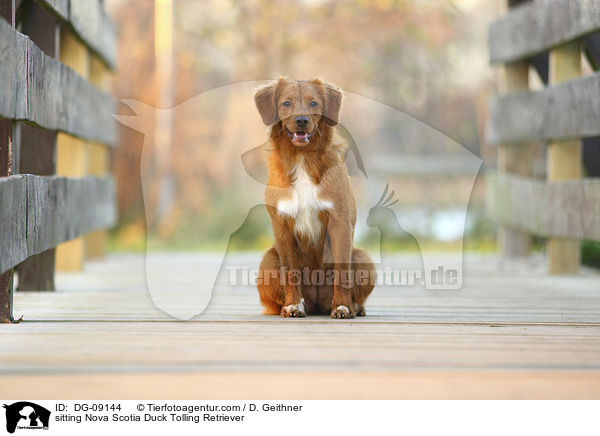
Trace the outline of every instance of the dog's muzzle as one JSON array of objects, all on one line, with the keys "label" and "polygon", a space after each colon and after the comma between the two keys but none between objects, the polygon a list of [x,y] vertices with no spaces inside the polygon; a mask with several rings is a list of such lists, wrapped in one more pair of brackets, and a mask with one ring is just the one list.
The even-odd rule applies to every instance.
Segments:
[{"label": "dog's muzzle", "polygon": [[289,131],[286,126],[285,130],[288,136],[292,142],[303,143],[308,143],[312,134],[304,131],[299,131],[293,132]]}]

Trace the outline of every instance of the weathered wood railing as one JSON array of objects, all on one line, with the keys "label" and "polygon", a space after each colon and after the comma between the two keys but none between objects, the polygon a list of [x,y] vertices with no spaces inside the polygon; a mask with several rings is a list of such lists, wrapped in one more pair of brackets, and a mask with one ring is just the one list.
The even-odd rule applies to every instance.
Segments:
[{"label": "weathered wood railing", "polygon": [[[523,256],[529,252],[529,234],[548,237],[547,249],[550,273],[564,274],[578,272],[581,239],[600,240],[600,179],[582,179],[581,139],[600,136],[600,73],[594,72],[581,78],[583,57],[595,71],[600,65],[598,37],[595,33],[600,31],[600,0],[544,0],[534,1],[508,0],[508,13],[491,24],[489,39],[490,60],[494,64],[504,64],[505,94],[492,98],[487,142],[498,147],[498,172],[488,176],[488,198],[492,213],[500,224],[498,235],[500,252],[505,256]],[[532,142],[546,143],[546,181],[533,178],[531,172],[530,146]],[[541,90],[529,90],[530,68],[545,62],[546,87]]]},{"label": "weathered wood railing", "polygon": [[100,231],[113,225],[116,219],[115,186],[108,167],[110,148],[116,141],[116,128],[112,115],[115,111],[114,101],[108,94],[110,71],[115,66],[116,33],[99,0],[0,0],[0,135],[0,321],[12,322],[12,296],[14,277],[18,277],[18,290],[54,290],[54,269],[80,270],[84,258],[102,254],[104,247],[104,234]]}]

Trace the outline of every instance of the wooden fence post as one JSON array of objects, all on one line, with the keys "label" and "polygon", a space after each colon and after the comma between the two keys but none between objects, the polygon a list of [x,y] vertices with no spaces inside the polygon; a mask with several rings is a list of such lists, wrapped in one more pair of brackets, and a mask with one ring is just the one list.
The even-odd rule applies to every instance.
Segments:
[{"label": "wooden fence post", "polygon": [[[56,132],[52,130],[47,130],[34,127],[24,123],[18,123],[19,130],[14,140],[15,146],[18,150],[15,173],[42,175],[40,176],[52,175],[56,174]],[[23,5],[20,14],[21,31],[29,36],[34,43],[40,47],[46,55],[58,58],[58,37],[56,18],[50,13],[34,2],[30,2]],[[18,284],[17,291],[54,291],[55,249],[51,248],[39,254],[29,257],[17,266],[15,270],[18,276]]]},{"label": "wooden fence post", "polygon": [[[19,151],[18,156],[18,162],[15,173],[22,174],[33,174],[42,176],[55,174],[56,150],[56,132],[38,128],[22,123],[18,123],[19,131],[14,142]],[[18,278],[17,291],[51,291],[55,289],[54,283],[55,261],[55,249],[51,248],[39,254],[27,258],[15,268]]]},{"label": "wooden fence post", "polygon": [[[13,122],[10,120],[4,120],[0,119],[0,177],[9,176],[12,171],[12,140]],[[13,287],[12,283],[13,275],[13,269],[0,274],[0,323],[9,323],[13,322],[12,307],[12,299]]]},{"label": "wooden fence post", "polygon": [[[86,174],[91,175],[105,175],[109,173],[109,169],[110,150],[106,145],[96,142],[90,142],[87,144],[88,152]],[[110,71],[101,60],[100,58],[93,54],[90,54],[90,82],[105,92],[110,92],[110,79],[111,75]],[[100,258],[104,256],[106,247],[106,230],[99,230],[90,233],[85,236],[85,254],[86,258]]]},{"label": "wooden fence post", "polygon": [[[526,176],[531,174],[531,147],[524,143],[514,143],[516,144],[501,145],[498,147],[497,164],[499,170],[506,173],[516,174]],[[531,237],[528,233],[506,225],[503,225],[498,228],[498,244],[501,257],[506,258],[513,258],[524,257],[529,254]],[[508,93],[528,89],[529,82],[528,78],[529,70],[529,63],[526,61],[519,61],[505,66],[505,91]]]},{"label": "wooden fence post", "polygon": [[[12,152],[13,121],[9,120],[0,119],[0,177],[8,176],[12,174],[13,159]],[[12,305],[13,280],[13,269],[0,274],[0,323],[13,323]],[[0,0],[0,19],[4,19],[10,23],[14,29],[15,26],[15,0]]]},{"label": "wooden fence post", "polygon": [[[531,171],[531,148],[527,144],[520,143],[514,144],[499,145],[497,153],[497,169],[503,172],[521,175],[530,175]],[[498,246],[501,258],[516,258],[528,256],[530,250],[531,238],[529,234],[521,230],[505,225],[501,225],[498,229]],[[506,65],[504,68],[504,92],[509,93],[529,89],[529,61],[518,61]],[[522,0],[508,0],[507,4],[509,8],[513,7],[524,1]]]},{"label": "wooden fence post", "polygon": [[[67,177],[84,177],[86,169],[87,155],[86,141],[64,133],[59,133],[57,139],[57,165],[56,174]],[[89,57],[87,48],[70,33],[69,29],[62,27],[60,34],[60,60],[79,74],[84,79],[89,77]],[[60,271],[78,271],[83,269],[84,249],[84,237],[78,237],[57,246],[56,251],[56,269]]]},{"label": "wooden fence post", "polygon": [[[547,177],[549,182],[563,180],[576,179],[581,177],[581,140],[567,140],[569,141],[552,142],[548,144],[547,162],[548,166]],[[581,50],[580,41],[576,40],[565,44],[550,51],[549,67],[550,71],[550,84],[554,85],[577,77],[581,75]],[[550,238],[547,245],[549,264],[549,273],[554,274],[573,274],[578,272],[580,260],[580,241],[563,238]],[[564,108],[566,112],[570,108]]]}]

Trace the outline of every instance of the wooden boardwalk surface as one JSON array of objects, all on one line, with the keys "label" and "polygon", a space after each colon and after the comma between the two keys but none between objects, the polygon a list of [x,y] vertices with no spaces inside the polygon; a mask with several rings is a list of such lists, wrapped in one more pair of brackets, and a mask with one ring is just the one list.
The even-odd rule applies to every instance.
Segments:
[{"label": "wooden boardwalk surface", "polygon": [[[458,291],[429,291],[417,288],[377,287],[367,305],[367,317],[353,320],[332,320],[327,317],[288,319],[262,315],[255,288],[218,286],[207,310],[193,321],[175,321],[154,307],[145,286],[144,259],[142,255],[113,255],[104,261],[89,263],[84,273],[57,275],[57,292],[16,293],[15,316],[24,315],[23,323],[0,327],[0,382],[9,390],[34,398],[356,398],[600,398],[600,274],[586,269],[577,277],[554,277],[543,274],[543,261],[526,265],[500,265],[494,257],[467,254],[464,264],[464,287]],[[200,255],[177,255],[173,255],[173,275],[182,261],[193,264]],[[259,260],[257,255],[243,254],[237,259],[251,266]]]}]

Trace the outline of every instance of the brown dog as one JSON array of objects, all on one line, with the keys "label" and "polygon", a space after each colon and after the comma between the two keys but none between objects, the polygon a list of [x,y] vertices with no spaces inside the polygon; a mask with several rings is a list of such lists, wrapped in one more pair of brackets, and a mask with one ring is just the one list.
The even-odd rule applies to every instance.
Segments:
[{"label": "brown dog", "polygon": [[272,222],[275,245],[267,251],[262,261],[257,281],[260,298],[267,314],[280,313],[282,317],[303,317],[307,314],[330,313],[332,318],[348,318],[365,315],[364,303],[375,284],[375,268],[369,256],[364,250],[353,248],[356,207],[344,160],[345,144],[334,137],[343,95],[338,88],[321,80],[299,81],[281,78],[256,90],[255,102],[264,123],[270,127],[268,166],[269,174],[265,197],[266,206]]}]

